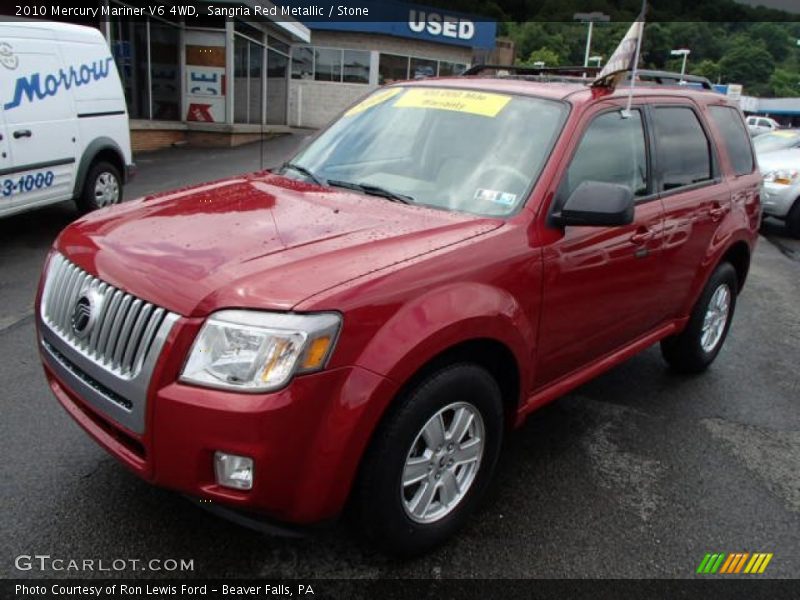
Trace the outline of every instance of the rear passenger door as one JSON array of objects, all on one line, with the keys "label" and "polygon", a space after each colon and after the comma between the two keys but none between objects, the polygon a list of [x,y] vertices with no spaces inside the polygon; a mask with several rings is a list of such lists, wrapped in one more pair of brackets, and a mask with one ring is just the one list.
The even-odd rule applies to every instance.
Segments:
[{"label": "rear passenger door", "polygon": [[730,190],[721,175],[718,156],[700,112],[694,104],[673,103],[652,105],[651,112],[655,141],[654,164],[655,184],[662,200],[665,215],[663,248],[664,276],[659,293],[662,310],[672,317],[680,316],[712,247],[719,224],[731,210]]}]

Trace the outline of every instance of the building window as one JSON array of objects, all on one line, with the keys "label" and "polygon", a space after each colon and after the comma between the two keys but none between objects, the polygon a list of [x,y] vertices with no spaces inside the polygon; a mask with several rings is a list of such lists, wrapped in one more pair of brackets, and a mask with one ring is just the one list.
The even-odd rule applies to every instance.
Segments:
[{"label": "building window", "polygon": [[291,50],[292,78],[341,83],[351,83],[368,84],[370,69],[370,51],[349,50],[304,46],[294,46]]},{"label": "building window", "polygon": [[272,48],[268,48],[267,55],[267,123],[285,125],[287,121],[288,73],[289,59],[286,55],[277,51]]},{"label": "building window", "polygon": [[264,46],[236,34],[234,41],[234,123],[262,124],[263,104],[263,88],[264,84],[263,71],[263,60]]},{"label": "building window", "polygon": [[300,46],[292,48],[292,79],[312,79],[314,72],[314,53],[312,48],[305,46]]},{"label": "building window", "polygon": [[430,77],[435,77],[437,74],[437,61],[428,59],[416,58],[412,57],[410,60],[410,74],[412,79],[422,79]]},{"label": "building window", "polygon": [[342,71],[341,67],[342,61],[342,55],[341,50],[322,48],[314,49],[314,79],[318,81],[325,81],[340,82]]},{"label": "building window", "polygon": [[[138,20],[110,17],[110,45],[121,79],[130,117],[135,119],[180,120],[180,36],[178,26],[162,19],[150,18]],[[115,2],[111,4],[126,6]]]},{"label": "building window", "polygon": [[360,83],[369,84],[370,62],[370,51],[343,50],[343,81],[350,83]]},{"label": "building window", "polygon": [[379,81],[380,85],[411,79],[421,79],[429,77],[459,75],[467,68],[467,64],[419,57],[413,57],[381,53],[379,61]]},{"label": "building window", "polygon": [[381,53],[379,60],[379,82],[381,85],[409,79],[408,73],[409,65],[409,57]]},{"label": "building window", "polygon": [[439,61],[439,77],[454,76],[460,75],[467,69],[467,65],[462,63],[458,63],[443,61]]}]

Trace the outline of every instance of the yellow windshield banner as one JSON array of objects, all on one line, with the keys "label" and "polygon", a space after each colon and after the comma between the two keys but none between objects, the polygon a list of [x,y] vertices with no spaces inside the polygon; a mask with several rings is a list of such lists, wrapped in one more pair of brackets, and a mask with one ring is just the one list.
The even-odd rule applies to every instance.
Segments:
[{"label": "yellow windshield banner", "polygon": [[435,88],[413,88],[408,90],[394,103],[394,107],[407,108],[427,108],[468,113],[490,117],[495,117],[505,106],[511,100],[511,96],[477,91]]},{"label": "yellow windshield banner", "polygon": [[381,103],[395,96],[401,92],[403,88],[390,88],[371,95],[345,112],[344,115],[349,116],[355,115]]}]

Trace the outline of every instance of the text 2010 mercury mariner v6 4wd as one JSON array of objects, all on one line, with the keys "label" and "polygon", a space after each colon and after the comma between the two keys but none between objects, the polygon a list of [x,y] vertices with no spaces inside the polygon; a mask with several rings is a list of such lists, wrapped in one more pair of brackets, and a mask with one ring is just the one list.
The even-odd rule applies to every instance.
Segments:
[{"label": "text 2010 mercury mariner v6 4wd", "polygon": [[368,536],[388,551],[406,555],[425,551],[454,533],[473,511],[491,480],[504,435],[531,412],[658,341],[670,366],[682,372],[701,372],[715,359],[726,337],[758,233],[761,180],[741,112],[719,94],[676,87],[635,85],[629,112],[626,91],[578,83],[542,83],[511,78],[470,76],[405,83],[380,89],[348,110],[281,168],[143,198],[90,214],[63,230],[46,261],[38,299],[38,340],[49,384],[63,407],[107,451],[145,480],[238,511],[298,526],[332,519],[348,505]]}]

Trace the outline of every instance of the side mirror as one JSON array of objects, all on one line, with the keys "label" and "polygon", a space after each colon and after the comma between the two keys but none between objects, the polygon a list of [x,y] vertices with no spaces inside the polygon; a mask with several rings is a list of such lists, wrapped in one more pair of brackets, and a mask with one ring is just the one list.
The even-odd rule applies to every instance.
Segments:
[{"label": "side mirror", "polygon": [[602,227],[630,225],[634,219],[635,208],[634,195],[629,187],[617,184],[594,181],[585,181],[580,184],[568,198],[560,211],[553,214],[553,222],[560,226],[597,226]]}]

